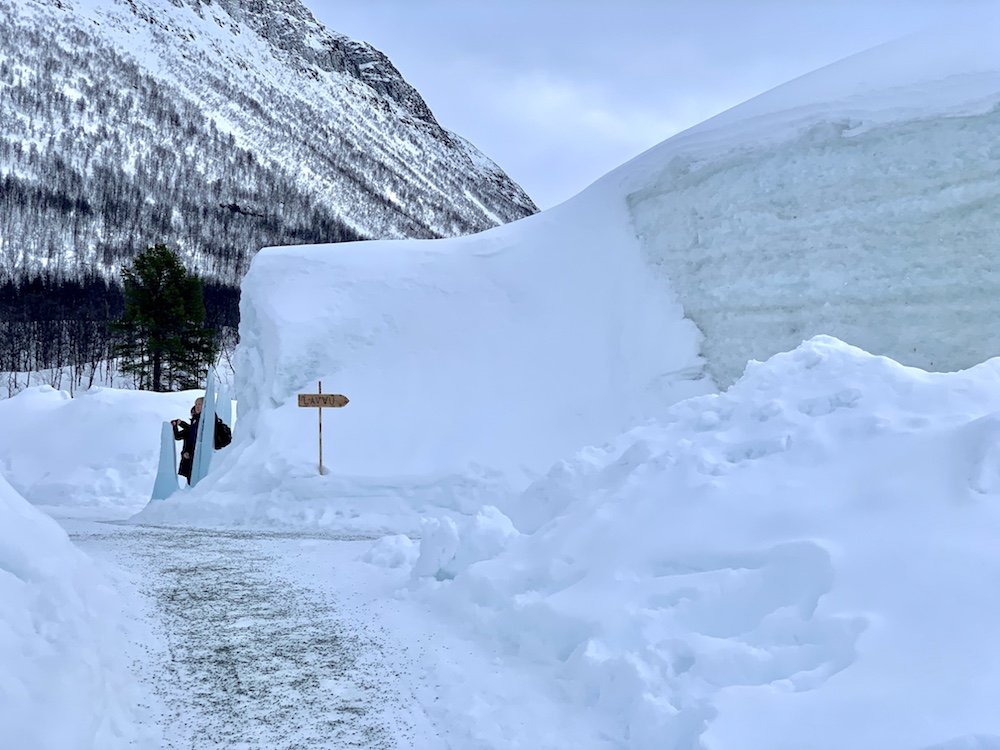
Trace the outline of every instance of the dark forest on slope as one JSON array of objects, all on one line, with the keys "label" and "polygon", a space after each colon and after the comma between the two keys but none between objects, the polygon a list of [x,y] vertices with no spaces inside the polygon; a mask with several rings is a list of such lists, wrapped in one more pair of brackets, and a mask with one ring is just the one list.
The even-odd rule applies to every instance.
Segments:
[{"label": "dark forest on slope", "polygon": [[[108,323],[120,317],[124,310],[124,292],[119,280],[109,280],[97,275],[90,275],[78,280],[59,280],[39,275],[18,283],[10,281],[0,284],[0,364],[0,370],[25,373],[42,369],[72,367],[77,378],[75,386],[90,385],[83,380],[96,377],[100,364],[109,361],[111,344]],[[204,288],[207,327],[217,330],[220,345],[231,350],[237,339],[239,289],[229,285],[208,282]]]}]

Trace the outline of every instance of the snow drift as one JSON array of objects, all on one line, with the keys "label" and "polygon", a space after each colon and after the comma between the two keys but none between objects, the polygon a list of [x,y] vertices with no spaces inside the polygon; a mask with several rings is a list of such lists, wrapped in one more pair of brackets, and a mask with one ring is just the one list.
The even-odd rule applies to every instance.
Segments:
[{"label": "snow drift", "polygon": [[[1000,716],[995,709],[1000,670],[993,637],[1000,627],[1000,605],[994,592],[1000,569],[996,546],[1000,524],[1000,358],[956,374],[928,374],[823,337],[751,368],[729,391],[678,403],[665,418],[636,428],[605,447],[588,449],[557,465],[509,508],[510,521],[494,508],[463,524],[444,519],[427,522],[412,590],[471,637],[488,642],[503,662],[555,686],[589,716],[597,716],[615,747],[742,750],[1000,747]],[[372,562],[400,565],[382,551]]]},{"label": "snow drift", "polygon": [[122,611],[120,602],[108,583],[89,559],[74,547],[60,526],[27,503],[0,475],[0,691],[0,720],[4,747],[40,750],[98,750],[133,747],[141,737],[135,713],[141,703],[123,651]]},{"label": "snow drift", "polygon": [[50,385],[27,389],[10,399],[0,400],[0,423],[13,427],[0,431],[0,470],[16,490],[33,504],[46,507],[59,516],[127,517],[143,507],[149,499],[156,471],[161,423],[174,418],[187,418],[192,404],[200,392],[156,393],[95,387],[71,397],[68,392],[55,390]]}]

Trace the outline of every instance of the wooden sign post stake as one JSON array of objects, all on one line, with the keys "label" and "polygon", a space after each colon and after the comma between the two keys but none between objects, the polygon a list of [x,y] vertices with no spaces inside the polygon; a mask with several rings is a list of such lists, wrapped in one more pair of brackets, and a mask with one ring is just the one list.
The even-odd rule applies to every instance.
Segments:
[{"label": "wooden sign post stake", "polygon": [[[318,433],[319,455],[319,474],[323,476],[323,458],[322,413],[322,407],[318,407]],[[318,395],[322,395],[322,385],[321,381],[318,381]]]},{"label": "wooden sign post stake", "polygon": [[317,394],[298,394],[298,407],[318,408],[319,464],[319,474],[323,475],[323,451],[322,428],[322,408],[339,408],[347,405],[350,401],[347,397],[340,394],[322,394],[322,381],[318,381],[318,390]]}]

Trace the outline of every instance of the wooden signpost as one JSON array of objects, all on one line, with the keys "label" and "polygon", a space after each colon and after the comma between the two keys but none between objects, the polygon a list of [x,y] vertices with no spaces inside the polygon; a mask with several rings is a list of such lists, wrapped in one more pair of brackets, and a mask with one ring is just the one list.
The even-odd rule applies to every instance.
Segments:
[{"label": "wooden signpost", "polygon": [[323,452],[322,429],[322,408],[339,408],[347,405],[350,401],[346,396],[339,394],[323,394],[321,380],[318,384],[318,394],[298,394],[298,407],[305,407],[318,408],[319,444],[319,474],[323,475]]}]

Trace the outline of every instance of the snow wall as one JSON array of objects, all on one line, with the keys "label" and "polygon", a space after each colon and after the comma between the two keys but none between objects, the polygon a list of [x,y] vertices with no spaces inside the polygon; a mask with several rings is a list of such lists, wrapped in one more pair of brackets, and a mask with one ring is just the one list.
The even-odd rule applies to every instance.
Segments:
[{"label": "snow wall", "polygon": [[704,334],[702,353],[719,385],[733,383],[750,359],[763,360],[817,334],[828,334],[909,365],[942,372],[966,368],[1000,353],[1000,268],[997,263],[1000,234],[1000,154],[996,138],[1000,122],[1000,47],[996,43],[997,18],[977,18],[975,22],[917,35],[865,52],[786,84],[663,143],[619,170],[633,184],[627,199],[648,262],[667,278],[688,316]]}]

